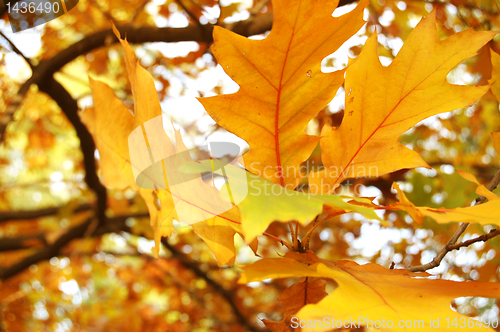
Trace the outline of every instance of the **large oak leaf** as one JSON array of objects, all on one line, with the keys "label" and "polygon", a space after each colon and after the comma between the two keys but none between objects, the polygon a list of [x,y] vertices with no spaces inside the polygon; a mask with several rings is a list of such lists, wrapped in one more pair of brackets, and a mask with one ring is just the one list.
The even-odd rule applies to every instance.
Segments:
[{"label": "large oak leaf", "polygon": [[488,202],[478,205],[463,208],[461,207],[447,209],[443,207],[437,209],[433,208],[416,206],[410,201],[395,182],[392,187],[397,191],[399,198],[399,202],[385,207],[386,208],[406,211],[417,223],[422,223],[424,216],[430,217],[439,223],[462,222],[474,222],[486,225],[491,224],[500,225],[500,197],[490,191],[483,185],[479,184],[476,178],[470,173],[459,171],[460,175],[466,179],[477,184],[476,193],[488,199]]},{"label": "large oak leaf", "polygon": [[[356,198],[338,195],[326,195],[314,194],[288,189],[244,170],[243,175],[239,174],[239,170],[233,170],[236,166],[222,164],[218,161],[207,160],[200,163],[186,163],[180,168],[183,172],[195,174],[212,171],[215,165],[216,173],[223,175],[220,170],[224,167],[229,181],[232,194],[245,197],[238,205],[241,215],[241,230],[248,244],[254,240],[256,236],[260,234],[274,221],[286,222],[294,220],[305,226],[312,222],[315,217],[320,214],[325,206],[335,209],[339,214],[347,212],[357,212],[369,219],[376,219],[381,221],[370,204],[370,200],[365,198]],[[224,187],[221,191],[223,194],[228,187]]]},{"label": "large oak leaf", "polygon": [[[239,224],[240,215],[238,210],[229,203],[216,199],[220,196],[218,190],[202,181],[201,176],[182,179],[183,175],[170,168],[179,184],[169,187],[165,180],[165,166],[161,160],[160,172],[147,179],[154,183],[156,189],[144,189],[137,185],[137,175],[154,162],[150,158],[173,156],[172,163],[193,162],[179,132],[175,130],[176,140],[175,147],[164,131],[161,119],[161,109],[153,79],[146,69],[139,65],[132,49],[126,40],[121,39],[117,30],[115,30],[123,48],[134,100],[134,113],[133,115],[115,95],[112,89],[103,82],[89,78],[94,98],[94,106],[78,114],[93,136],[100,156],[101,179],[106,187],[121,190],[129,187],[139,191],[149,210],[156,245],[153,252],[158,256],[161,237],[170,236],[174,230],[173,223],[174,219],[192,224],[194,232],[200,236],[212,251],[220,265],[233,264],[235,259],[234,236],[236,232],[230,223]],[[131,146],[130,142],[136,143],[144,139],[142,133],[146,133],[148,146]],[[138,128],[140,133],[140,139],[130,140],[131,135]]]},{"label": "large oak leaf", "polygon": [[299,167],[310,155],[319,142],[319,137],[305,135],[305,129],[310,120],[333,99],[337,90],[343,82],[344,70],[326,74],[321,72],[321,60],[333,52],[363,26],[362,13],[369,1],[362,0],[354,10],[338,18],[331,16],[339,1],[310,0],[302,1],[273,0],[274,18],[272,30],[264,40],[251,40],[219,27],[214,28],[214,44],[211,49],[224,70],[240,87],[238,93],[199,99],[209,114],[219,125],[247,141],[252,149],[244,155],[245,165],[251,172],[294,190],[301,178]]},{"label": "large oak leaf", "polygon": [[323,128],[321,141],[322,159],[326,170],[316,173],[311,173],[309,180],[311,190],[325,193],[334,190],[345,178],[372,176],[378,176],[404,168],[429,167],[418,154],[398,142],[398,137],[417,123],[430,116],[468,106],[472,104],[488,91],[489,86],[461,86],[449,84],[446,79],[447,74],[462,61],[476,55],[478,50],[499,32],[494,31],[478,32],[468,29],[441,41],[438,38],[434,11],[421,21],[410,35],[394,60],[387,68],[380,63],[377,50],[377,35],[375,34],[367,41],[361,53],[347,69],[345,86],[346,94],[346,108],[344,118],[339,128],[333,128],[327,125]]},{"label": "large oak leaf", "polygon": [[[413,324],[417,322],[422,325],[402,328],[406,331],[455,331],[459,330],[474,331],[494,331],[479,322],[473,321],[475,326],[462,328],[451,325],[455,317],[459,323],[461,318],[467,322],[466,317],[450,309],[450,303],[455,297],[474,296],[500,298],[500,283],[460,282],[445,280],[428,279],[429,273],[414,273],[404,270],[390,270],[375,264],[360,265],[351,261],[326,262],[311,254],[295,254],[282,258],[264,259],[244,268],[244,272],[240,280],[241,283],[260,281],[268,278],[311,277],[329,278],[335,280],[338,286],[334,291],[318,303],[304,306],[296,315],[300,321],[323,322],[314,328],[307,327],[301,331],[328,331],[333,328],[324,324],[326,316],[326,322],[343,322],[343,326],[350,325],[352,321],[356,326],[366,325],[367,320],[385,322],[385,328],[379,329],[383,331],[393,330],[387,327],[391,324],[397,330],[401,321],[408,327],[407,320]],[[439,329],[430,327],[428,322],[439,320]]]}]

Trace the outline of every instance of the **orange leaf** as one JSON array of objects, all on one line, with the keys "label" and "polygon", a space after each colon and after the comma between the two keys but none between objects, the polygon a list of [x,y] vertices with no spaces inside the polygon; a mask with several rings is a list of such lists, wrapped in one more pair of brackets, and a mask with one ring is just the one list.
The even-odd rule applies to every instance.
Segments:
[{"label": "orange leaf", "polygon": [[[383,330],[389,330],[388,325],[392,322],[392,328],[399,328],[398,324],[410,321],[414,324],[420,324],[419,330],[426,331],[430,329],[429,322],[439,320],[439,331],[450,331],[464,330],[460,326],[454,327],[450,322],[468,318],[450,309],[450,303],[454,298],[466,296],[475,296],[500,298],[500,287],[499,283],[461,282],[445,280],[427,279],[428,273],[414,273],[401,269],[390,270],[375,264],[360,265],[350,261],[328,262],[317,258],[314,264],[302,262],[295,254],[296,259],[292,257],[264,259],[244,268],[244,272],[239,282],[243,283],[263,280],[268,278],[311,277],[330,278],[337,282],[338,288],[317,303],[304,306],[297,314],[297,319],[292,320],[292,327],[301,320],[306,328],[301,331],[328,331],[336,327],[335,323],[342,322],[344,327],[349,325],[366,326],[368,321],[386,322]],[[477,322],[473,327],[466,326],[466,331],[494,331]],[[415,325],[406,330],[417,330]],[[314,325],[319,320],[322,324]],[[446,325],[447,318],[450,324]]]},{"label": "orange leaf", "polygon": [[492,133],[494,147],[496,151],[496,152],[500,154],[500,132],[495,132],[497,133]]},{"label": "orange leaf", "polygon": [[377,35],[375,34],[367,41],[361,53],[348,68],[346,74],[346,109],[343,121],[339,128],[333,128],[327,125],[323,128],[321,141],[322,159],[326,169],[319,173],[313,173],[310,177],[310,185],[312,189],[320,192],[332,192],[345,178],[372,176],[379,176],[404,168],[429,167],[417,153],[407,148],[398,142],[398,137],[417,123],[430,116],[464,107],[473,103],[489,90],[489,86],[462,86],[452,85],[447,82],[446,77],[450,70],[464,60],[475,55],[477,50],[491,39],[498,31],[475,32],[470,28],[442,41],[438,40],[434,10],[429,16],[421,20],[409,37],[392,63],[387,68],[381,65],[377,52]]},{"label": "orange leaf", "polygon": [[[126,59],[126,63],[134,97],[134,116],[114,94],[111,88],[102,82],[89,78],[93,93],[95,106],[79,114],[95,140],[100,156],[101,179],[108,188],[123,189],[130,187],[138,191],[144,199],[149,211],[156,244],[153,252],[158,256],[161,237],[170,236],[174,230],[173,220],[176,219],[193,225],[193,229],[207,244],[213,252],[220,265],[234,264],[234,241],[235,231],[230,223],[239,223],[239,211],[235,210],[231,204],[221,200],[214,202],[214,197],[219,197],[219,191],[203,182],[200,177],[194,181],[167,186],[164,172],[169,173],[172,169],[164,168],[162,159],[172,155],[174,162],[193,161],[189,156],[179,131],[175,130],[176,140],[176,148],[164,132],[161,117],[161,109],[153,79],[147,71],[136,61],[134,53],[127,41],[120,39],[118,31],[114,30],[122,44]],[[151,173],[146,171],[152,164],[152,157],[155,163]],[[144,183],[151,184],[153,189],[144,189]],[[175,173],[176,179],[183,176]]]},{"label": "orange leaf", "polygon": [[308,278],[303,282],[293,285],[285,290],[277,300],[285,307],[284,318],[291,319],[304,305],[318,302],[329,294],[325,291],[326,281],[323,279],[318,279],[311,282]]},{"label": "orange leaf", "polygon": [[489,81],[489,83],[493,85],[491,86],[491,90],[499,102],[500,102],[500,54],[497,53],[491,50],[492,77]]},{"label": "orange leaf", "polygon": [[332,53],[363,26],[362,13],[369,1],[363,0],[353,11],[334,19],[331,14],[339,2],[318,0],[298,1],[273,0],[274,15],[273,28],[265,40],[251,40],[219,27],[215,27],[212,51],[227,74],[240,85],[240,90],[233,94],[199,99],[209,114],[219,125],[247,141],[252,149],[244,155],[245,166],[252,172],[274,182],[293,189],[297,186],[302,176],[299,171],[299,165],[309,157],[319,141],[319,137],[305,135],[305,129],[309,121],[324,107],[331,101],[343,81],[344,70],[326,74],[321,72],[321,60]]},{"label": "orange leaf", "polygon": [[424,216],[430,217],[439,223],[462,222],[476,222],[484,225],[493,224],[500,225],[500,197],[487,190],[484,186],[480,185],[476,191],[476,193],[484,195],[489,199],[489,201],[480,205],[470,206],[472,207],[446,209],[444,208],[434,209],[427,207],[417,207],[407,199],[403,191],[402,192],[396,182],[392,186],[398,193],[400,202],[390,205],[384,208],[391,209],[402,210],[407,212],[413,219],[421,224]]}]

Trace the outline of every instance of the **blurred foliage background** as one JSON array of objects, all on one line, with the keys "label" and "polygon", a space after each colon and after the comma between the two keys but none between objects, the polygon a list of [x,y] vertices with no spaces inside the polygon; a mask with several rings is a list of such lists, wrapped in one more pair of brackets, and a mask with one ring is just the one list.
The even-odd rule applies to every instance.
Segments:
[{"label": "blurred foliage background", "polygon": [[[110,29],[112,23],[129,32],[138,57],[154,78],[164,114],[180,129],[189,148],[211,139],[226,139],[246,147],[245,143],[217,126],[194,98],[236,91],[239,87],[225,75],[210,51],[210,26],[218,25],[262,39],[269,32],[272,2],[265,0],[80,0],[77,6],[65,15],[42,26],[13,35],[3,8],[0,23],[0,116],[5,116],[13,104],[16,108],[14,118],[10,120],[0,147],[0,331],[264,331],[261,319],[281,320],[282,307],[276,300],[283,290],[297,281],[289,279],[238,285],[238,267],[219,267],[209,249],[188,226],[179,223],[176,234],[164,241],[160,259],[152,258],[151,251],[153,244],[147,209],[141,198],[132,191],[102,191],[86,172],[99,155],[78,131],[73,111],[93,105],[88,75],[104,80],[128,106],[132,107],[132,96],[121,48],[113,37],[102,37],[103,44],[94,43],[95,35]],[[490,133],[500,131],[499,102],[490,91],[474,105],[425,120],[402,136],[401,142],[419,153],[433,169],[402,170],[376,179],[350,179],[341,186],[344,193],[376,198],[376,202],[384,205],[397,201],[390,184],[397,180],[415,205],[447,208],[467,206],[476,198],[474,185],[459,176],[454,169],[466,170],[477,176],[481,183],[488,183],[497,171],[500,159],[494,148]],[[393,227],[387,228],[362,220],[356,213],[336,217],[318,227],[312,238],[311,249],[322,258],[330,260],[350,259],[361,263],[372,262],[388,267],[394,262],[397,269],[429,262],[457,229],[457,224],[439,225],[429,219],[419,226],[403,213],[387,212],[382,215]],[[406,0],[372,0],[365,13],[366,25],[337,52],[323,60],[323,71],[330,71],[345,67],[348,61],[359,54],[366,39],[377,30],[379,34],[379,55],[384,66],[389,64],[421,17],[436,9],[439,34],[442,39],[464,29],[496,30],[500,28],[500,2],[496,0],[462,0],[440,1]],[[440,266],[429,272],[444,278],[458,280],[498,281],[500,241],[495,238],[448,254]],[[498,36],[477,55],[461,64],[447,76],[451,83],[485,85],[491,77],[490,51],[500,53],[500,40]],[[491,320],[498,319],[499,309],[494,300],[461,297],[453,306],[462,313]],[[318,135],[324,123],[341,124],[344,107],[344,92],[342,87],[335,98],[308,126],[308,134]],[[263,257],[282,256],[287,250],[271,238],[259,237],[258,254]],[[237,255],[236,266],[252,262],[258,258],[236,234]],[[52,76],[75,104],[71,109],[54,97]],[[282,238],[290,237],[286,224],[273,223],[267,232]],[[489,232],[489,227],[470,225],[464,239]],[[159,30],[159,37],[138,33],[140,27],[173,28]],[[356,5],[344,0],[333,15],[348,11]],[[321,165],[319,146],[308,161]],[[177,30],[184,41],[166,42]],[[97,225],[92,217],[101,214],[107,223]],[[26,84],[34,76],[36,85]],[[329,284],[327,290],[331,292],[336,285]]]}]

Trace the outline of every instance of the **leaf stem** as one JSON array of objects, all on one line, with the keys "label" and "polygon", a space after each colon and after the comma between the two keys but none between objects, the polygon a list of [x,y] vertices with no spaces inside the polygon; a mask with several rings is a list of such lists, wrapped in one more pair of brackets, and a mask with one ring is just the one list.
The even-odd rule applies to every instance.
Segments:
[{"label": "leaf stem", "polygon": [[320,224],[329,219],[334,217],[345,213],[345,211],[340,211],[342,212],[335,212],[328,215],[324,218],[318,222],[318,218],[319,216],[314,220],[313,225],[309,230],[304,237],[302,242],[305,243],[305,247],[304,247],[306,251],[309,250],[310,242],[311,237],[313,232]]},{"label": "leaf stem", "polygon": [[294,248],[287,242],[273,235],[266,232],[263,232],[262,235],[266,236],[275,240],[279,242],[280,244],[284,246],[291,251],[294,251]]},{"label": "leaf stem", "polygon": [[[414,272],[422,272],[439,266],[441,262],[448,252],[459,249],[462,247],[468,246],[473,243],[481,241],[485,241],[494,237],[500,234],[500,229],[490,231],[489,233],[467,241],[460,243],[456,244],[458,239],[465,231],[469,224],[470,223],[461,223],[457,230],[448,242],[434,258],[431,262],[421,265],[408,267],[407,270]],[[488,185],[487,188],[490,191],[494,190],[500,182],[500,168]],[[483,203],[486,201],[486,197],[480,195],[475,201],[474,205],[478,205]]]}]

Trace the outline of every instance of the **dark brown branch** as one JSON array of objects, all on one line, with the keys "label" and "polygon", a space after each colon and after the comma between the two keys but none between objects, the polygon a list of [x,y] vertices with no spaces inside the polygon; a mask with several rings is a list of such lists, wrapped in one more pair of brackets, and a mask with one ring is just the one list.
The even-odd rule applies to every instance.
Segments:
[{"label": "dark brown branch", "polygon": [[[45,247],[41,250],[6,269],[0,269],[0,280],[5,280],[21,272],[30,266],[57,256],[66,245],[73,240],[83,238],[88,228],[91,224],[93,218],[89,218],[83,223],[71,228],[51,245]],[[183,267],[191,271],[198,277],[203,279],[213,290],[221,295],[228,303],[234,312],[237,321],[249,331],[260,331],[260,329],[252,325],[241,311],[238,306],[231,292],[209,277],[199,266],[199,265],[175,247],[170,245],[165,237],[162,242],[166,249],[172,253],[172,258],[176,259]],[[109,218],[92,232],[91,236],[99,236],[113,232],[131,232],[130,228],[126,225],[126,220],[132,217],[137,218],[144,217],[148,217],[149,213],[134,214]]]},{"label": "dark brown branch", "polygon": [[63,235],[52,244],[32,255],[27,257],[19,262],[5,269],[0,269],[0,280],[4,280],[13,276],[21,272],[27,268],[32,265],[51,258],[57,255],[64,246],[65,246],[71,241],[78,238],[81,238],[84,234],[86,230],[91,223],[92,219],[90,218],[81,224],[70,229]]},{"label": "dark brown branch", "polygon": [[44,84],[40,85],[40,90],[48,94],[59,106],[73,126],[80,141],[80,147],[83,154],[83,158],[85,171],[85,180],[90,189],[96,194],[97,205],[96,203],[96,216],[101,223],[105,220],[105,213],[107,205],[107,195],[105,187],[101,184],[97,175],[96,165],[94,157],[95,145],[91,135],[85,126],[81,121],[77,113],[78,109],[77,103],[60,83],[59,83],[52,77],[45,80]]},{"label": "dark brown branch", "polygon": [[[37,210],[21,210],[16,211],[0,212],[0,222],[4,222],[18,220],[22,220],[39,218],[54,215],[58,213],[64,206],[48,208]],[[84,204],[77,207],[73,212],[79,212],[91,210],[92,208],[90,204]]]},{"label": "dark brown branch", "polygon": [[31,68],[33,68],[33,65],[30,59],[27,58],[17,47],[11,40],[0,31],[0,36],[7,41],[11,48],[13,52],[17,54],[22,57]]},{"label": "dark brown branch", "polygon": [[[0,252],[5,251],[9,251],[32,248],[49,246],[45,233],[41,234],[38,234],[13,238],[1,238],[0,243]],[[92,232],[92,236],[98,236],[113,232],[128,231],[131,230],[125,228],[124,223],[128,218],[137,218],[148,217],[149,213],[137,213],[124,216],[119,216],[107,219],[103,225]]]},{"label": "dark brown branch", "polygon": [[[63,248],[70,242],[76,239],[83,238],[88,228],[91,224],[93,218],[89,218],[84,222],[71,228],[54,242],[50,245],[46,246],[42,249],[34,254],[9,267],[10,268],[0,269],[0,280],[5,280],[21,272],[30,266],[49,259],[58,255]],[[125,221],[129,218],[133,217],[137,218],[150,216],[148,213],[139,213],[123,216],[119,216],[106,219],[105,223],[98,226],[90,235],[93,236],[99,236],[107,233],[125,231],[130,233],[130,228],[126,225]]]},{"label": "dark brown branch", "polygon": [[498,235],[500,235],[500,228],[498,228],[494,230],[493,229],[488,233],[469,240],[447,247],[450,251],[460,249],[461,247],[465,247],[469,246],[474,243],[479,242],[485,242],[490,239]]},{"label": "dark brown branch", "polygon": [[[47,80],[51,78],[53,74],[64,66],[78,57],[100,47],[110,45],[118,41],[111,29],[107,29],[88,36],[59,53],[51,59],[41,63],[33,69],[33,74],[31,78],[23,84],[0,118],[0,142],[3,141],[6,128],[12,119],[27,92],[32,84],[40,86],[44,85]],[[213,29],[212,25],[205,26],[206,31],[201,31],[199,27],[191,26],[184,28],[168,28],[146,27],[120,26],[118,28],[122,36],[126,36],[129,43],[164,42],[194,41],[207,42],[212,42],[211,34]],[[252,27],[251,23],[244,22],[234,27],[245,32],[253,34],[261,33],[266,31],[255,31]],[[263,26],[259,26],[259,29],[270,28],[270,24]],[[272,17],[270,17],[269,23],[272,23]],[[260,17],[257,21],[264,21]]]},{"label": "dark brown branch", "polygon": [[[462,247],[466,246],[465,243],[469,242],[471,243],[467,244],[467,246],[475,242],[482,241],[481,239],[472,242],[466,241],[462,243],[456,244],[459,238],[465,231],[469,224],[470,223],[461,223],[457,230],[448,242],[434,258],[431,262],[418,266],[408,267],[407,270],[414,272],[422,272],[439,266],[441,262],[448,252],[458,249]],[[490,182],[486,188],[491,191],[495,189],[500,182],[500,168],[494,177]],[[483,196],[479,196],[475,201],[475,205],[482,204],[487,199]],[[498,230],[485,235],[478,237],[479,238],[484,237],[486,240],[495,236],[499,234],[495,234]]]},{"label": "dark brown branch", "polygon": [[140,14],[148,3],[149,3],[149,0],[144,0],[146,1],[142,1],[142,3],[136,9],[136,11],[131,21],[132,23],[135,22],[135,21]]},{"label": "dark brown branch", "polygon": [[[33,84],[41,85],[57,71],[70,62],[80,56],[100,47],[108,46],[118,41],[112,30],[109,29],[89,35],[62,51],[52,58],[40,64],[34,68],[32,77],[22,85],[15,97],[0,118],[0,143],[4,139],[6,127],[11,121],[29,88]],[[212,33],[214,25],[209,24],[202,25],[203,29],[198,26],[190,26],[183,28],[135,27],[130,25],[117,27],[123,37],[125,35],[130,43],[165,42],[171,42],[192,41],[209,43],[213,42]],[[244,21],[238,22],[227,27],[235,33],[245,36],[249,36],[263,33],[271,29],[273,16],[271,12],[263,15],[252,17]],[[340,0],[339,7],[356,1],[352,0]],[[6,13],[0,11],[0,16]]]},{"label": "dark brown branch", "polygon": [[167,238],[162,238],[161,242],[165,246],[167,250],[171,252],[173,257],[179,261],[181,265],[190,270],[197,276],[201,278],[226,300],[231,307],[239,323],[245,327],[247,331],[260,331],[260,329],[255,327],[249,322],[245,316],[241,311],[238,306],[233,296],[233,293],[226,289],[221,285],[209,277],[205,272],[201,270],[197,263],[193,261],[187,256],[176,248],[168,243]]},{"label": "dark brown branch", "polygon": [[44,234],[39,234],[32,236],[27,236],[15,238],[1,238],[0,243],[0,252],[32,248],[35,247],[42,247],[47,245],[47,243]]}]

